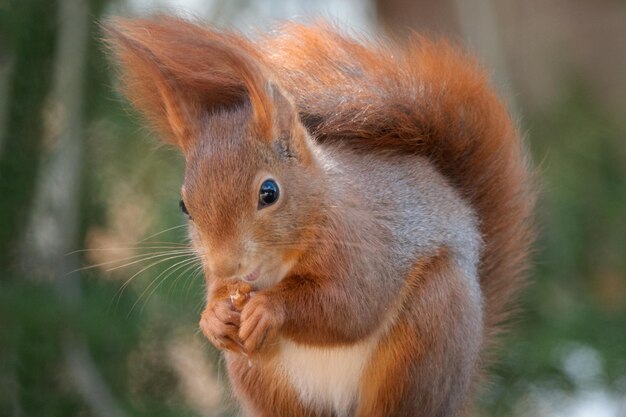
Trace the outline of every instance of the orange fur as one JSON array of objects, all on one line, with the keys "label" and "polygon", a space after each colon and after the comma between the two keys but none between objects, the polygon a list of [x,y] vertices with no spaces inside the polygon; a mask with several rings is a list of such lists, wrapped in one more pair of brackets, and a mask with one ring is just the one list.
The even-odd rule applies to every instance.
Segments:
[{"label": "orange fur", "polygon": [[[339,35],[329,27],[317,28],[291,23],[281,27],[280,36],[268,38],[265,47],[271,57],[271,64],[282,84],[294,97],[304,123],[320,141],[345,141],[371,152],[384,149],[425,155],[448,177],[479,214],[481,230],[485,243],[479,275],[486,302],[486,328],[495,333],[509,316],[511,299],[520,288],[533,235],[529,221],[536,196],[529,180],[528,166],[518,135],[505,107],[487,83],[486,77],[473,60],[444,41],[435,42],[415,35],[405,47],[383,43],[371,47]],[[359,88],[360,85],[372,85],[367,89]]]},{"label": "orange fur", "polygon": [[[462,380],[458,378],[454,362],[446,362],[446,357],[455,355],[455,350],[464,348],[455,343],[453,336],[462,326],[457,323],[463,322],[464,296],[447,278],[452,271],[448,270],[449,256],[444,249],[430,258],[421,260],[416,264],[407,279],[405,288],[398,298],[398,307],[401,311],[400,318],[376,352],[371,366],[367,369],[362,382],[362,400],[354,416],[360,417],[390,415],[389,410],[393,410],[393,416],[413,416],[416,408],[424,415],[454,415],[459,403],[450,402],[443,407],[437,403],[438,399],[446,397],[445,391],[460,391],[464,389]],[[414,302],[415,296],[424,302],[418,304]],[[440,395],[429,394],[434,390],[438,391]],[[463,401],[463,397],[455,397],[457,401]],[[440,328],[445,328],[447,332],[441,332]]]},{"label": "orange fur", "polygon": [[[162,18],[158,21],[146,20],[125,21],[120,19],[105,28],[110,40],[110,44],[122,66],[130,70],[124,72],[125,93],[129,98],[169,140],[175,139],[178,145],[199,132],[189,129],[196,125],[202,116],[200,110],[234,107],[248,100],[252,103],[256,121],[261,136],[270,139],[272,123],[272,107],[265,89],[266,79],[261,67],[247,55],[229,45],[230,38],[229,34],[202,30],[197,26],[181,20]],[[206,54],[211,54],[212,60],[197,59]]]},{"label": "orange fur", "polygon": [[[108,29],[109,42],[121,64],[126,94],[172,144],[179,146],[187,158],[183,197],[192,218],[190,229],[193,243],[204,262],[208,301],[199,326],[216,347],[229,351],[226,356],[231,381],[245,412],[252,416],[456,416],[466,409],[470,386],[481,370],[478,347],[485,353],[511,312],[510,302],[522,284],[532,233],[529,221],[534,201],[529,171],[514,124],[473,60],[443,41],[432,41],[415,36],[405,45],[356,41],[325,25],[308,26],[290,23],[254,41],[234,32],[220,31],[163,16],[150,20],[119,20]],[[357,384],[347,380],[338,384],[336,397],[317,383],[334,369],[311,367],[299,375],[286,353],[294,356],[340,358],[347,352],[360,352],[364,358],[349,358]],[[476,246],[483,239],[477,264],[470,263],[473,252],[445,239],[454,233],[425,230],[406,224],[406,201],[429,206],[421,213],[434,219],[429,227],[462,218],[460,236]],[[254,292],[241,311],[232,308],[228,298],[232,282],[245,279],[255,267],[262,272]],[[275,205],[259,210],[257,206],[259,183],[269,175],[279,181],[282,195]],[[474,293],[472,268],[476,268],[479,295]],[[371,202],[368,186],[377,186],[373,196],[382,198]]]}]

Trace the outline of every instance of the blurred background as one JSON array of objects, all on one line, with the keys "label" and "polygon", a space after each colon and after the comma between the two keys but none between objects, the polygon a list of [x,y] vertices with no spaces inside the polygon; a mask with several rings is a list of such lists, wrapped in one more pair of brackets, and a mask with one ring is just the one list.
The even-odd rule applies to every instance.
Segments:
[{"label": "blurred background", "polygon": [[530,284],[521,299],[522,312],[503,341],[499,362],[492,368],[493,382],[482,390],[475,416],[626,417],[626,67],[626,2],[622,0],[438,0],[317,0],[275,0],[271,1],[227,0],[0,0],[0,416],[231,416],[236,412],[217,353],[198,331],[197,324],[203,305],[203,279],[179,247],[185,240],[185,220],[178,207],[183,161],[174,151],[161,146],[116,90],[115,74],[102,49],[98,22],[110,15],[136,16],[165,11],[248,32],[280,18],[306,20],[319,15],[363,34],[404,36],[410,30],[451,37],[472,50],[489,69],[495,86],[511,105],[540,174],[543,191],[537,211],[539,232]]}]

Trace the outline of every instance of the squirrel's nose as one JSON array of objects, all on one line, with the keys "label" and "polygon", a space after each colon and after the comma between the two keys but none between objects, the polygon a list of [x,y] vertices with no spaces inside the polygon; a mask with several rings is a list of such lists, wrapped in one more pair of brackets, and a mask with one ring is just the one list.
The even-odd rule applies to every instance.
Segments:
[{"label": "squirrel's nose", "polygon": [[235,261],[228,259],[224,259],[226,260],[221,260],[211,263],[211,272],[215,277],[224,279],[233,277],[239,272],[241,264],[237,261]]}]

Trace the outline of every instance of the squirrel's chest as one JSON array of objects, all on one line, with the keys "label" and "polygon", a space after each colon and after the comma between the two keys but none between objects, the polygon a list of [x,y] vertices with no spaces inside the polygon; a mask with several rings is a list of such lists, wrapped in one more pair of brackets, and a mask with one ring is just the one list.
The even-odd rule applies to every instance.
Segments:
[{"label": "squirrel's chest", "polygon": [[351,410],[358,395],[362,376],[365,369],[377,345],[377,340],[370,339],[355,345],[346,347],[321,348],[302,345],[282,339],[277,365],[305,404],[318,409],[331,410],[338,416],[346,416]]}]

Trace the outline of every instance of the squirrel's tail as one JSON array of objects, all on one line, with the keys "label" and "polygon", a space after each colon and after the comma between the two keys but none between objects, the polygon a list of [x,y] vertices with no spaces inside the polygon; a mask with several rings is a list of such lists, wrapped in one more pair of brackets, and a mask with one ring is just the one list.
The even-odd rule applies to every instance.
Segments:
[{"label": "squirrel's tail", "polygon": [[510,314],[512,298],[522,285],[533,233],[529,219],[535,199],[530,171],[520,138],[505,106],[487,83],[486,77],[473,60],[444,41],[430,41],[416,36],[404,47],[355,41],[326,26],[311,26],[288,24],[259,43],[269,57],[268,63],[283,87],[292,94],[302,120],[318,141],[349,141],[352,147],[370,150],[377,148],[426,155],[451,182],[478,213],[480,229],[484,242],[479,269],[479,277],[484,299],[486,341],[491,341]]}]

